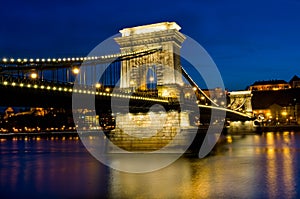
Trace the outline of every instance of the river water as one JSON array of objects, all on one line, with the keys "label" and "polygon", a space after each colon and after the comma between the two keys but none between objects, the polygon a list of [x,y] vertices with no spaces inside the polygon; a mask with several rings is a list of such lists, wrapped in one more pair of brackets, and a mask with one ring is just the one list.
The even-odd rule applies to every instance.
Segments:
[{"label": "river water", "polygon": [[66,138],[38,139],[17,139],[9,140],[1,139],[0,148],[0,198],[284,198],[300,198],[300,132],[285,132],[277,133],[271,132],[260,135],[242,135],[228,136],[225,143],[219,144],[208,157],[201,159],[185,155],[169,166],[158,171],[142,174],[134,174],[116,171],[101,164],[87,152],[79,139],[75,137]]}]

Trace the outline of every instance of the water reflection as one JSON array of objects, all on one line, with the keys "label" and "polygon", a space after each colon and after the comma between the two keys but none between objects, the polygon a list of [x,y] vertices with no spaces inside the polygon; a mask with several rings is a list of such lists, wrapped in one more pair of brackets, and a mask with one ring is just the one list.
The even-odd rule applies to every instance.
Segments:
[{"label": "water reflection", "polygon": [[218,146],[211,155],[203,159],[199,159],[186,155],[164,169],[144,174],[133,174],[121,172],[103,166],[88,153],[77,138],[67,138],[31,139],[1,140],[0,151],[0,184],[1,198],[13,197],[18,198],[22,197],[65,198],[101,198],[105,197],[112,198],[243,198],[299,198],[299,191],[300,175],[298,175],[300,154],[300,133],[283,132],[285,133],[267,133],[259,135],[227,136],[227,143]]}]

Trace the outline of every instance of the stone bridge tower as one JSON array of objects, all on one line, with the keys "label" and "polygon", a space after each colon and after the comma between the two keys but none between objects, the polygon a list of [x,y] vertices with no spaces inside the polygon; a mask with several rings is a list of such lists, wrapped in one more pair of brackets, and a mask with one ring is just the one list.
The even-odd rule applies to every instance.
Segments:
[{"label": "stone bridge tower", "polygon": [[[122,36],[114,39],[120,46],[121,53],[123,53],[160,47],[161,50],[153,54],[148,55],[145,57],[122,61],[121,67],[120,88],[126,89],[137,88],[140,90],[148,90],[147,85],[149,81],[154,83],[155,87],[158,91],[158,95],[164,97],[174,97],[178,96],[176,86],[183,84],[180,59],[180,48],[186,37],[178,31],[182,28],[174,22],[163,22],[154,24],[139,26],[120,30]],[[149,69],[154,76],[149,77]]]},{"label": "stone bridge tower", "polygon": [[252,116],[252,105],[251,101],[252,95],[251,91],[247,91],[249,90],[245,91],[235,91],[229,92],[230,102],[230,108],[234,110],[244,110],[248,115]]}]

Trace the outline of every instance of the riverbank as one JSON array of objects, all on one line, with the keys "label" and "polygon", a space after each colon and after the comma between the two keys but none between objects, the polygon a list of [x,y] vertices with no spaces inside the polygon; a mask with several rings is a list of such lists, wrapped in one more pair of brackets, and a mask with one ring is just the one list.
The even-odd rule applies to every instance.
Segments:
[{"label": "riverbank", "polygon": [[283,125],[281,126],[259,126],[255,127],[257,133],[271,132],[275,132],[292,131],[300,131],[300,125]]},{"label": "riverbank", "polygon": [[0,135],[0,139],[5,139],[22,138],[32,138],[36,137],[43,138],[56,137],[60,138],[65,137],[78,137],[78,135],[77,131],[61,131],[59,132],[46,132],[28,133],[1,133]]}]

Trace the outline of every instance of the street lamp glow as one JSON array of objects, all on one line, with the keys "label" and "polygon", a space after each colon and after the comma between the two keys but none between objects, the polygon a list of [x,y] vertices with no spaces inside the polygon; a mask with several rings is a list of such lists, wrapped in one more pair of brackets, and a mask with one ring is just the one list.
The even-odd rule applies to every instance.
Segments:
[{"label": "street lamp glow", "polygon": [[284,116],[288,115],[287,114],[286,110],[285,112],[284,110],[281,114]]},{"label": "street lamp glow", "polygon": [[72,72],[75,74],[78,74],[80,70],[77,68],[73,68]]},{"label": "street lamp glow", "polygon": [[37,73],[33,72],[35,73],[31,73],[30,77],[33,79],[36,79],[37,77]]},{"label": "street lamp glow", "polygon": [[100,83],[96,83],[95,87],[98,88],[102,87],[101,86],[101,84]]},{"label": "street lamp glow", "polygon": [[154,81],[154,77],[151,76],[149,79],[150,82],[153,82]]}]

